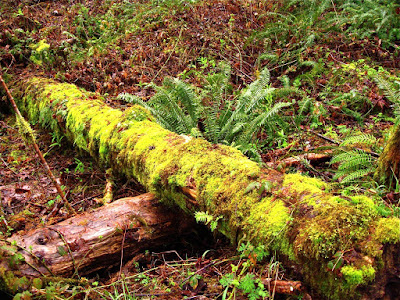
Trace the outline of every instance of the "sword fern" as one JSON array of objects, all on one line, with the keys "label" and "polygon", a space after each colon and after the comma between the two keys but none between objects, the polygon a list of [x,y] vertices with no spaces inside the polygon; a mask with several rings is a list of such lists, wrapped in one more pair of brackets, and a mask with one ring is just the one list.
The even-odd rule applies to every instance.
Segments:
[{"label": "sword fern", "polygon": [[138,97],[128,94],[120,94],[119,98],[131,103],[139,104],[150,110],[160,124],[167,129],[182,134],[189,134],[198,137],[203,137],[213,143],[222,143],[236,147],[251,158],[261,162],[261,158],[256,145],[256,135],[262,128],[272,136],[279,125],[284,123],[278,114],[284,108],[293,104],[283,102],[274,104],[273,97],[276,90],[269,86],[270,74],[266,68],[260,73],[260,77],[239,93],[233,100],[229,93],[230,87],[229,79],[231,75],[229,65],[221,64],[219,72],[206,76],[205,85],[201,90],[201,94],[195,93],[194,88],[178,79],[165,79],[162,86],[153,86],[156,92],[154,96],[146,103]]},{"label": "sword fern", "polygon": [[333,178],[336,179],[341,179],[341,184],[349,184],[361,181],[367,176],[372,175],[376,169],[377,165],[377,158],[370,153],[366,151],[354,147],[369,147],[376,144],[376,138],[369,134],[362,134],[348,137],[340,144],[340,153],[332,157],[330,163],[333,164],[339,163],[337,171]]}]

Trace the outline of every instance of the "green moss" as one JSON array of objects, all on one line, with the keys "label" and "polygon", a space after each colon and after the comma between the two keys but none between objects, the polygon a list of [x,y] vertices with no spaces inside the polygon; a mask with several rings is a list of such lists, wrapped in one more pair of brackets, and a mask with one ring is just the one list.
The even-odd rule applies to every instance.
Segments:
[{"label": "green moss", "polygon": [[[374,269],[361,261],[353,261],[352,269],[346,268],[342,279],[324,268],[336,253],[345,253],[352,248],[362,252],[360,257],[370,254],[381,247],[380,242],[397,242],[395,226],[398,222],[393,219],[386,223],[376,220],[378,215],[375,203],[370,198],[362,196],[336,197],[328,193],[329,185],[320,180],[296,174],[279,175],[272,172],[263,172],[257,164],[249,160],[237,150],[230,147],[212,144],[204,140],[179,135],[164,129],[154,122],[152,116],[141,107],[134,106],[124,112],[110,108],[96,94],[86,93],[71,85],[54,83],[48,80],[32,79],[30,87],[32,95],[23,99],[25,110],[35,118],[48,125],[58,127],[81,149],[89,151],[94,157],[98,157],[117,171],[129,177],[134,177],[149,191],[153,192],[164,202],[178,205],[185,211],[207,211],[215,217],[223,216],[218,229],[234,242],[238,237],[262,244],[300,264],[310,265],[307,281],[327,295],[331,292],[337,298],[373,277]],[[276,183],[268,192],[268,197],[261,198],[256,189],[245,191],[249,185],[260,186],[266,179]],[[191,188],[197,192],[195,200],[184,195],[183,188]],[[373,231],[380,241],[370,245],[366,245]],[[374,223],[379,225],[374,232]],[[42,108],[42,115],[36,112]],[[242,235],[239,229],[245,229]]]},{"label": "green moss", "polygon": [[133,105],[133,106],[129,108],[124,111],[125,120],[128,121],[141,121],[148,120],[153,122],[156,120],[155,119],[147,109],[140,105]]},{"label": "green moss", "polygon": [[309,205],[318,205],[321,201],[321,196],[322,198],[330,186],[321,180],[316,178],[307,177],[300,174],[285,174],[282,186],[289,189],[297,194],[297,197],[300,197],[301,200],[308,202]]},{"label": "green moss", "polygon": [[393,217],[389,218],[383,218],[379,219],[375,227],[375,233],[374,235],[376,239],[382,243],[396,243],[400,242],[400,219]]},{"label": "green moss", "polygon": [[281,200],[275,198],[275,196],[262,198],[261,202],[255,204],[250,211],[249,217],[245,220],[245,224],[242,226],[244,232],[248,235],[248,239],[254,243],[266,246],[271,250],[275,250],[285,255],[291,259],[296,260],[292,245],[289,241],[287,236],[287,232],[290,227],[292,219],[290,208]]},{"label": "green moss", "polygon": [[349,265],[342,267],[341,272],[349,288],[354,288],[358,286],[359,285],[365,284],[373,280],[375,276],[375,270],[373,267],[369,266],[363,266],[359,269]]},{"label": "green moss", "polygon": [[345,250],[350,248],[358,242],[363,240],[369,233],[369,225],[376,216],[363,206],[359,207],[349,202],[337,202],[337,197],[333,197],[333,200],[329,199],[313,211],[315,215],[312,219],[307,218],[302,221],[304,221],[300,226],[300,231],[295,241],[296,248],[311,257],[319,259],[319,257],[328,258],[332,256],[339,250]]},{"label": "green moss", "polygon": [[0,269],[0,291],[4,291],[11,294],[15,294],[22,291],[27,290],[30,286],[30,282],[25,276],[21,277],[16,276],[12,271],[6,271],[2,266]]},{"label": "green moss", "polygon": [[13,300],[28,300],[33,299],[33,297],[32,293],[28,291],[24,291],[24,292],[16,294],[13,298]]},{"label": "green moss", "polygon": [[276,200],[271,197],[267,198],[263,198],[261,202],[256,204],[250,212],[250,216],[246,221],[248,225],[246,226],[245,231],[248,231],[256,237],[257,237],[257,242],[265,244],[269,244],[272,241],[277,238],[282,238],[279,236],[284,236],[286,227],[288,223],[291,219],[290,212],[288,208],[282,200]]},{"label": "green moss", "polygon": [[41,40],[36,44],[31,44],[30,47],[32,50],[32,54],[30,57],[30,58],[35,64],[42,65],[43,61],[42,60],[42,54],[50,48],[50,44],[46,43],[46,40],[44,39],[42,40]]},{"label": "green moss", "polygon": [[23,162],[26,161],[27,157],[26,152],[22,150],[13,150],[9,155],[9,159],[11,160],[12,158],[12,163],[16,165],[18,165]]},{"label": "green moss", "polygon": [[378,212],[377,206],[373,200],[373,199],[370,198],[366,196],[360,195],[356,195],[358,196],[350,196],[350,201],[358,207],[366,210],[373,214],[377,214]]}]

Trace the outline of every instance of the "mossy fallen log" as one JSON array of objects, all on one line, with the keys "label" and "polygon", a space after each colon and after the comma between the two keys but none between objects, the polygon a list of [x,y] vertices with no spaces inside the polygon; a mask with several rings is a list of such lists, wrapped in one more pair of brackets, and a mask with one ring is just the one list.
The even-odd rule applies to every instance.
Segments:
[{"label": "mossy fallen log", "polygon": [[3,289],[12,293],[17,292],[21,282],[31,282],[25,278],[42,277],[67,276],[71,277],[87,275],[101,269],[108,268],[120,264],[122,259],[128,259],[137,254],[153,247],[161,246],[178,240],[182,234],[187,234],[193,226],[193,220],[183,217],[176,211],[166,208],[152,194],[148,193],[139,196],[120,199],[112,203],[89,212],[78,215],[56,224],[37,229],[24,233],[15,234],[6,241],[0,244],[1,263],[0,272],[3,278]]},{"label": "mossy fallen log", "polygon": [[400,126],[397,124],[392,127],[389,139],[382,153],[379,158],[378,162],[378,166],[377,170],[375,174],[375,179],[380,182],[394,187],[398,185],[398,181],[400,177]]},{"label": "mossy fallen log", "polygon": [[218,221],[218,230],[224,234],[234,243],[251,242],[279,255],[279,259],[301,276],[303,281],[325,298],[335,299],[364,297],[378,299],[393,291],[392,283],[399,280],[400,265],[394,262],[399,254],[400,230],[400,218],[382,215],[379,205],[366,196],[358,195],[343,197],[331,194],[329,185],[320,180],[296,174],[282,174],[273,170],[263,169],[233,148],[221,145],[214,145],[206,141],[176,134],[161,128],[143,107],[134,106],[124,111],[110,108],[98,94],[86,92],[70,84],[64,84],[41,78],[33,78],[20,82],[17,86],[16,93],[20,108],[29,117],[30,121],[50,128],[57,134],[64,135],[79,148],[88,152],[102,164],[137,180],[164,202],[177,205],[189,214],[204,210]]}]

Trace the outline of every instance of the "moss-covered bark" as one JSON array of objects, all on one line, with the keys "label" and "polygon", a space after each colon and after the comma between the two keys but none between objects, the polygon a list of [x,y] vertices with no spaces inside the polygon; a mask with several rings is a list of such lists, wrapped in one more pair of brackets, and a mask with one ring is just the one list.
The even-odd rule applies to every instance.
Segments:
[{"label": "moss-covered bark", "polygon": [[[286,261],[304,276],[305,282],[327,298],[338,299],[345,297],[354,299],[364,294],[384,291],[387,281],[384,255],[387,245],[398,248],[400,239],[400,219],[393,217],[383,218],[373,200],[364,196],[343,197],[333,196],[329,191],[329,185],[319,180],[296,174],[281,174],[273,170],[262,169],[235,149],[221,145],[215,145],[203,140],[178,135],[161,128],[147,111],[135,105],[123,112],[106,106],[99,95],[83,91],[70,84],[61,84],[47,79],[33,78],[20,84],[19,107],[28,115],[31,122],[38,122],[57,133],[66,135],[78,148],[90,152],[99,162],[139,181],[150,191],[165,202],[179,205],[185,212],[205,211],[220,219],[218,229],[236,243],[249,241],[254,244],[263,245],[272,252],[279,254],[281,260]],[[266,187],[261,196],[258,186]]]},{"label": "moss-covered bark", "polygon": [[391,186],[395,186],[399,184],[400,176],[400,125],[396,125],[392,127],[390,137],[379,159],[378,164],[378,168],[375,174],[375,178],[380,182],[387,185]]}]

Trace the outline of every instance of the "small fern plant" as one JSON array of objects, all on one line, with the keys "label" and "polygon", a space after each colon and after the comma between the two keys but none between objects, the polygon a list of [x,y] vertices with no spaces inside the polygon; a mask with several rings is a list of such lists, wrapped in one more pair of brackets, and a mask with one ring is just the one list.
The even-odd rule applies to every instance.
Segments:
[{"label": "small fern plant", "polygon": [[205,225],[209,225],[212,232],[214,232],[217,228],[219,220],[223,219],[223,216],[219,216],[215,218],[215,217],[211,215],[207,212],[197,211],[195,214],[195,218],[198,223],[204,223]]},{"label": "small fern plant", "polygon": [[273,136],[277,128],[285,123],[278,114],[283,108],[293,104],[284,102],[274,104],[273,99],[275,89],[269,86],[270,74],[266,68],[260,74],[259,78],[252,83],[231,100],[229,93],[230,86],[229,81],[231,74],[229,65],[221,64],[219,72],[210,74],[205,77],[205,85],[197,94],[191,86],[178,79],[165,78],[162,86],[151,85],[157,93],[147,102],[130,94],[120,94],[119,98],[127,102],[141,105],[149,110],[160,124],[165,128],[180,134],[187,134],[196,137],[202,137],[213,143],[220,143],[236,147],[249,157],[257,161],[262,162],[257,146],[256,134],[262,129]]},{"label": "small fern plant", "polygon": [[371,39],[375,36],[379,37],[382,41],[382,46],[388,48],[389,46],[399,49],[395,42],[400,39],[400,19],[398,13],[398,9],[400,8],[400,4],[395,1],[379,0],[368,0],[360,1],[346,0],[341,7],[343,18],[342,26],[346,26],[348,33],[358,36],[360,39],[367,38]]},{"label": "small fern plant", "polygon": [[225,67],[220,73],[211,75],[207,79],[207,84],[204,89],[203,96],[206,99],[210,99],[211,104],[206,107],[203,111],[205,130],[204,136],[208,140],[215,143],[221,143],[236,147],[249,157],[257,161],[262,161],[258,152],[256,142],[256,134],[262,129],[273,137],[277,128],[285,123],[279,115],[282,109],[291,105],[291,102],[281,102],[274,104],[274,97],[277,90],[269,85],[270,77],[270,73],[267,68],[261,71],[258,79],[253,82],[246,88],[240,92],[239,96],[230,101],[224,96],[225,92],[228,88],[228,80],[230,76],[230,68]]},{"label": "small fern plant", "polygon": [[368,146],[368,148],[376,144],[376,138],[369,134],[362,134],[360,135],[354,135],[346,138],[339,146],[340,152],[332,157],[330,164],[339,164],[337,171],[333,178],[334,179],[340,179],[340,183],[345,185],[360,182],[369,176],[373,175],[377,167],[377,157],[373,155],[373,153],[362,149]]},{"label": "small fern plant", "polygon": [[377,73],[373,77],[374,80],[380,90],[382,90],[387,99],[391,102],[393,108],[393,112],[396,118],[395,123],[399,125],[400,119],[400,79],[397,78],[393,80],[389,80],[381,75]]},{"label": "small fern plant", "polygon": [[150,86],[154,88],[156,92],[154,96],[149,101],[145,102],[139,97],[127,93],[123,93],[118,96],[118,98],[132,104],[138,104],[144,107],[150,111],[160,125],[169,130],[177,133],[191,135],[197,137],[201,137],[202,135],[198,128],[199,119],[203,108],[200,103],[199,98],[191,86],[180,80],[175,78],[166,78],[163,82],[163,86],[158,86],[151,84]]}]

